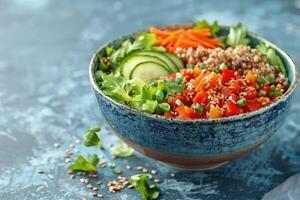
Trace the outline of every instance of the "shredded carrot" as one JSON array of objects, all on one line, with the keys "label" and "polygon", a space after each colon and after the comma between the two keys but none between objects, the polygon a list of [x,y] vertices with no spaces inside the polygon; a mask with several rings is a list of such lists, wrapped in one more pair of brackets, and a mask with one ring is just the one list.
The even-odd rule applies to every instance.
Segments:
[{"label": "shredded carrot", "polygon": [[169,52],[174,52],[178,47],[185,48],[190,48],[188,47],[196,48],[200,46],[207,48],[215,48],[218,46],[224,47],[224,44],[216,38],[212,37],[211,31],[208,29],[202,29],[198,30],[190,29],[165,30],[163,30],[153,27],[151,27],[148,31],[156,35],[157,38],[156,45],[165,47]]}]

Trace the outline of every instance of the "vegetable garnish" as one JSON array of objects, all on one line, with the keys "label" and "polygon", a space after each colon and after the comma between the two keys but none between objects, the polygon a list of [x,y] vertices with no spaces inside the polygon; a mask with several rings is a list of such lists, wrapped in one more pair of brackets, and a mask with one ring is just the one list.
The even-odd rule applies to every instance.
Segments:
[{"label": "vegetable garnish", "polygon": [[140,33],[139,37],[133,42],[132,43],[129,39],[123,42],[120,48],[111,54],[111,60],[110,64],[115,68],[117,68],[123,58],[130,53],[137,50],[144,49],[151,49],[152,45],[155,43],[156,39],[155,35],[150,33]]},{"label": "vegetable garnish", "polygon": [[100,147],[98,148],[103,148],[102,145],[101,141],[97,134],[101,129],[100,127],[94,127],[96,128],[92,128],[88,130],[84,133],[84,145],[88,147],[95,146]]},{"label": "vegetable garnish", "polygon": [[126,144],[120,140],[119,140],[116,146],[112,149],[111,153],[113,157],[128,157],[132,155],[134,151],[132,148],[131,148]]},{"label": "vegetable garnish", "polygon": [[90,154],[87,159],[85,158],[81,155],[78,156],[76,162],[72,164],[68,167],[69,170],[76,171],[80,171],[95,172],[97,171],[97,167],[96,167],[99,160],[98,156],[95,154]]},{"label": "vegetable garnish", "polygon": [[158,198],[160,193],[160,192],[156,185],[151,185],[147,182],[153,177],[149,174],[138,174],[130,177],[130,182],[134,187],[136,190],[140,192],[143,200],[154,200]]},{"label": "vegetable garnish", "polygon": [[250,41],[247,37],[247,28],[240,23],[239,23],[231,27],[230,28],[229,33],[226,40],[226,45],[233,46],[231,47],[236,47],[238,45],[246,45],[250,43]]},{"label": "vegetable garnish", "polygon": [[212,36],[217,32],[218,26],[216,23],[213,27],[205,27],[204,29],[204,25],[205,24],[201,23],[193,29],[189,29],[167,30],[162,30],[152,27],[148,30],[152,33],[156,35],[157,39],[155,43],[156,45],[165,47],[168,51],[173,52],[175,52],[176,48],[180,47],[182,48],[186,48],[190,47],[195,48],[199,46],[202,46],[206,48],[215,48],[218,46],[223,46],[223,43],[218,40],[218,38],[214,38],[210,36]]},{"label": "vegetable garnish", "polygon": [[201,20],[197,22],[196,22],[194,26],[193,25],[193,29],[197,30],[202,29],[206,29],[208,28],[211,32],[212,36],[216,36],[216,33],[220,30],[219,26],[218,21],[215,20],[212,24],[211,26],[206,20]]},{"label": "vegetable garnish", "polygon": [[286,76],[287,74],[286,70],[280,57],[276,54],[275,50],[270,47],[266,44],[260,43],[262,44],[257,45],[256,48],[257,49],[258,49],[271,65],[277,68],[278,70],[279,71]]}]

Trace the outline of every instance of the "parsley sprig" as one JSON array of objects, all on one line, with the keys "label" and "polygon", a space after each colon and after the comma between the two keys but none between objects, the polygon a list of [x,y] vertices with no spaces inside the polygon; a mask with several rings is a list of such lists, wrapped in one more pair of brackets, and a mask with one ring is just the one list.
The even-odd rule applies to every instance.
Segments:
[{"label": "parsley sprig", "polygon": [[160,192],[157,186],[155,185],[151,185],[147,182],[153,177],[149,174],[138,174],[130,177],[130,182],[134,187],[136,190],[140,192],[143,200],[154,200],[158,198],[160,193]]}]

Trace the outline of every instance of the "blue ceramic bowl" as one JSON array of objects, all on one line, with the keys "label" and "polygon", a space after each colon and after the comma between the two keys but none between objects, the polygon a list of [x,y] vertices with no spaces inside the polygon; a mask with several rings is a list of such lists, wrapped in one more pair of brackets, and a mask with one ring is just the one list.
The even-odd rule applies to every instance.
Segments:
[{"label": "blue ceramic bowl", "polygon": [[[122,140],[139,152],[154,159],[162,162],[173,167],[187,169],[208,169],[220,166],[231,160],[249,152],[255,149],[263,143],[276,132],[283,123],[289,111],[293,94],[297,85],[298,77],[296,66],[288,55],[277,46],[263,38],[253,33],[248,33],[251,40],[251,45],[255,45],[261,42],[267,43],[274,48],[283,61],[287,69],[290,86],[283,96],[276,102],[272,104],[253,112],[230,117],[215,119],[184,120],[178,119],[170,119],[162,116],[141,112],[126,105],[120,103],[105,95],[98,87],[95,80],[94,73],[98,67],[98,59],[94,54],[89,67],[89,74],[91,83],[100,109],[104,117],[108,123]],[[117,45],[123,40],[131,36],[127,36],[113,41],[98,50],[98,53],[103,53],[106,46]],[[223,27],[222,32],[227,32],[229,28]]]}]

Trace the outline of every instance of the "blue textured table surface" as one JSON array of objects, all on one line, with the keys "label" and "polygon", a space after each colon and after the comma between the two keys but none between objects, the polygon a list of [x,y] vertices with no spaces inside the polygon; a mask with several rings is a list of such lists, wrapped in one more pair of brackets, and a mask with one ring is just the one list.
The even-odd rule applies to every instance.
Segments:
[{"label": "blue textured table surface", "polygon": [[[116,139],[110,132],[98,109],[88,80],[87,67],[92,54],[102,44],[118,36],[153,25],[160,25],[194,21],[201,18],[211,20],[218,19],[221,24],[232,24],[240,21],[246,24],[251,31],[258,33],[273,41],[288,52],[294,59],[296,64],[300,64],[300,1],[229,1],[196,1],[191,0],[161,1],[103,1],[88,1],[13,0],[0,2],[1,11],[0,16],[0,200],[21,199],[41,199],[46,200],[91,198],[91,192],[78,181],[78,177],[74,180],[69,180],[63,156],[65,151],[74,140],[81,137],[84,130],[98,124],[104,129],[102,133],[105,147],[110,143],[114,143]],[[159,186],[162,192],[162,200],[179,199],[193,200],[198,199],[256,200],[290,176],[300,171],[300,90],[298,87],[291,112],[283,126],[271,140],[256,151],[215,170],[203,172],[194,172],[176,171],[136,153],[131,158],[115,160],[120,167],[129,164],[133,166],[142,165],[150,169],[156,169],[162,182]],[[139,195],[136,191],[127,189],[115,194],[109,193],[106,186],[102,184],[101,191],[105,199],[115,199],[130,200],[139,199]],[[116,178],[109,168],[100,168],[99,178],[103,183]],[[89,150],[77,144],[80,153],[86,154]],[[135,172],[124,170],[123,175],[127,176]],[[60,148],[54,148],[52,143],[61,143]],[[109,153],[107,149],[103,154],[109,161]],[[43,169],[46,173],[38,174],[37,169]],[[176,173],[176,177],[171,177],[170,173]]]}]

